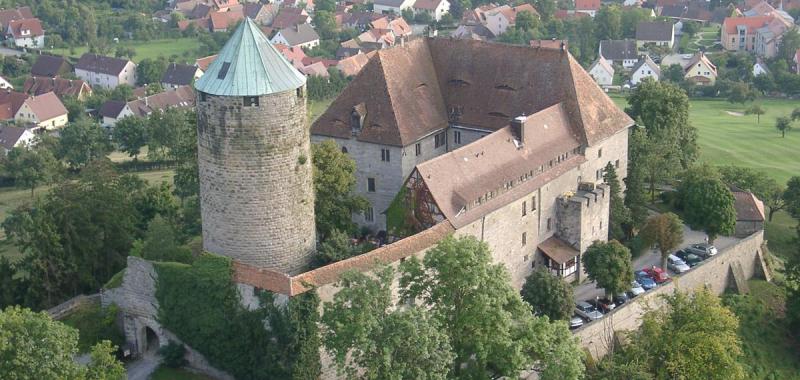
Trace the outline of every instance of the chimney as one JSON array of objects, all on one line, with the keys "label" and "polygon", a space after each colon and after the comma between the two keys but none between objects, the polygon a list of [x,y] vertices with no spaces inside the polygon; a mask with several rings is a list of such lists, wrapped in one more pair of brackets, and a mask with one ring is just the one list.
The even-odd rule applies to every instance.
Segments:
[{"label": "chimney", "polygon": [[512,132],[519,142],[522,144],[524,143],[524,125],[527,119],[527,116],[523,115],[517,117],[512,120],[511,124],[511,128]]}]

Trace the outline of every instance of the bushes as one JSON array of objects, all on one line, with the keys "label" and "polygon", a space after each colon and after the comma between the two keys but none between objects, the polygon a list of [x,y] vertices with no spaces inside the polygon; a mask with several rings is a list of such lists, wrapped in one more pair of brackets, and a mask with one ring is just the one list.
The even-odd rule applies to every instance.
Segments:
[{"label": "bushes", "polygon": [[186,352],[186,348],[182,344],[172,341],[171,340],[167,346],[161,347],[158,351],[159,355],[161,355],[162,359],[161,363],[169,367],[174,368],[182,367],[185,363],[184,357]]}]

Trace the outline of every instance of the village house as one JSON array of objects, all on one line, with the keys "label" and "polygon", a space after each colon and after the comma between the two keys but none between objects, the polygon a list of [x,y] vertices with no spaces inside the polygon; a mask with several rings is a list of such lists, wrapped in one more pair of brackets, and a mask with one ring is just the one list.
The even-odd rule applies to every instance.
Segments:
[{"label": "village house", "polygon": [[61,56],[56,56],[40,54],[31,68],[31,75],[35,77],[47,77],[49,78],[66,75],[72,73],[73,69],[72,65],[70,64],[68,60]]},{"label": "village house", "polygon": [[721,42],[725,50],[732,51],[754,51],[756,40],[756,31],[769,23],[772,18],[771,16],[757,16],[755,17],[726,17],[723,23],[721,33]]},{"label": "village house", "polygon": [[2,90],[9,89],[13,89],[13,85],[4,77],[0,76],[0,89],[4,89]]},{"label": "village house", "polygon": [[360,46],[369,51],[387,48],[395,44],[395,37],[390,29],[370,29],[360,34],[357,38]]},{"label": "village house", "polygon": [[574,4],[575,4],[575,13],[583,13],[588,15],[593,18],[600,9],[601,5],[601,0],[575,0]]},{"label": "village house", "polygon": [[372,21],[369,25],[371,29],[387,29],[391,31],[396,40],[401,39],[408,39],[413,33],[411,26],[401,17],[393,17],[387,16]]},{"label": "village house", "polygon": [[631,69],[638,61],[639,57],[636,40],[624,39],[626,40],[601,40],[599,46],[599,55],[615,64],[622,66],[625,69]]},{"label": "village house", "polygon": [[415,0],[375,0],[373,4],[374,10],[376,13],[387,14],[391,14],[400,15],[403,10],[410,8],[415,4]]},{"label": "village house", "polygon": [[37,96],[52,92],[60,98],[67,96],[75,98],[82,101],[89,97],[93,93],[91,88],[84,80],[75,80],[56,77],[52,78],[48,77],[28,77],[24,83],[23,92],[27,94]]},{"label": "village house", "polygon": [[712,85],[715,83],[717,75],[717,70],[715,65],[707,58],[703,52],[698,52],[693,55],[691,59],[684,68],[684,77],[687,81],[691,81],[697,85]]},{"label": "village house", "polygon": [[658,81],[660,77],[660,68],[649,56],[645,55],[646,56],[641,57],[637,64],[633,68],[631,71],[631,77],[630,82],[632,86],[636,86],[643,80],[646,78],[651,78],[656,81]]},{"label": "village house", "polygon": [[365,12],[362,11],[358,12],[342,12],[341,17],[340,26],[344,28],[353,29],[362,32],[367,30],[373,27],[373,22],[380,20],[386,20],[388,23],[388,18],[391,14],[388,15],[374,12]]},{"label": "village house", "polygon": [[774,17],[771,21],[764,26],[756,30],[756,41],[754,50],[756,55],[767,58],[771,58],[777,55],[779,46],[784,33],[791,29],[797,27],[790,21],[781,17]]},{"label": "village house", "polygon": [[297,25],[279,30],[277,34],[271,39],[271,43],[276,44],[282,44],[293,47],[310,48],[318,46],[320,42],[320,38],[314,29],[310,24],[297,24]]},{"label": "village house", "polygon": [[0,10],[0,27],[3,31],[7,30],[11,22],[17,20],[30,19],[34,18],[30,7],[25,6],[12,9],[8,9]]},{"label": "village house", "polygon": [[305,24],[311,22],[311,18],[305,9],[301,9],[288,7],[283,7],[278,13],[270,26],[274,29],[282,29],[292,27],[301,24]]},{"label": "village house", "polygon": [[265,4],[259,3],[245,3],[243,10],[244,15],[261,25],[271,25],[279,10],[278,5],[271,3]]},{"label": "village house", "polygon": [[612,85],[615,71],[611,63],[607,60],[600,55],[590,67],[588,71],[589,75],[594,79],[596,83],[602,87]]},{"label": "village house", "polygon": [[415,14],[425,13],[431,16],[432,20],[436,21],[440,21],[443,16],[449,12],[450,8],[450,2],[447,0],[416,0],[413,5],[412,8]]},{"label": "village house", "polygon": [[309,57],[305,53],[302,48],[298,47],[291,47],[286,45],[280,44],[275,44],[273,45],[296,69],[301,70],[309,63]]},{"label": "village house", "polygon": [[757,231],[764,229],[765,216],[765,210],[763,202],[756,197],[753,193],[731,186],[730,190],[734,197],[734,207],[737,215],[736,220],[734,236],[742,238],[750,235]]},{"label": "village house", "polygon": [[89,53],[84,53],[75,66],[75,75],[79,78],[84,80],[92,86],[97,86],[108,89],[112,89],[122,84],[126,84],[132,86],[136,86],[136,64],[131,61],[126,59],[103,56]]},{"label": "village house", "polygon": [[65,126],[68,121],[68,111],[56,95],[52,91],[44,94],[36,96],[28,96],[14,115],[14,120],[19,123],[30,123],[47,130],[53,130]]},{"label": "village house", "polygon": [[30,129],[8,125],[2,125],[0,128],[0,148],[3,154],[7,155],[9,151],[16,147],[26,147],[33,144],[36,136]]},{"label": "village house", "polygon": [[672,48],[674,44],[674,24],[670,22],[662,22],[656,21],[654,22],[638,22],[636,29],[636,44],[638,48],[642,48],[646,45],[663,46]]},{"label": "village house", "polygon": [[372,54],[359,53],[355,55],[341,59],[337,64],[336,67],[345,77],[353,77],[357,75],[367,63]]},{"label": "village house", "polygon": [[14,120],[16,114],[22,105],[29,97],[27,94],[20,92],[8,89],[0,92],[0,120],[5,121],[9,121]]},{"label": "village house", "polygon": [[133,100],[126,103],[117,101],[109,101],[103,104],[99,113],[102,118],[102,126],[112,128],[120,120],[125,117],[146,117],[154,112],[167,110],[173,108],[193,108],[195,104],[195,95],[191,86],[182,86],[174,90],[163,92]]},{"label": "village house", "polygon": [[766,64],[762,59],[758,58],[753,66],[753,68],[752,72],[754,77],[757,76],[764,74],[769,74],[770,72],[767,65]]},{"label": "village house", "polygon": [[486,21],[486,27],[496,36],[504,34],[508,28],[515,26],[517,15],[522,12],[527,12],[538,19],[539,15],[535,8],[529,4],[525,3],[520,5],[513,7],[507,5],[499,6],[484,13]]},{"label": "village house", "polygon": [[800,49],[798,49],[795,53],[793,58],[794,66],[794,70],[796,74],[800,75]]},{"label": "village house", "polygon": [[170,63],[162,76],[160,83],[163,89],[168,90],[176,90],[178,87],[190,85],[203,74],[202,70],[195,66],[174,63]]},{"label": "village house", "polygon": [[461,24],[449,35],[453,38],[462,39],[469,39],[485,41],[490,41],[497,37],[486,27],[482,24]]},{"label": "village house", "polygon": [[39,49],[44,48],[45,34],[39,19],[35,18],[30,18],[28,19],[14,20],[10,22],[6,30],[6,38],[15,46],[19,48],[28,48]]},{"label": "village house", "polygon": [[204,57],[196,59],[195,64],[195,66],[199,68],[203,73],[208,70],[209,65],[216,59],[217,55],[212,55],[210,56]]}]

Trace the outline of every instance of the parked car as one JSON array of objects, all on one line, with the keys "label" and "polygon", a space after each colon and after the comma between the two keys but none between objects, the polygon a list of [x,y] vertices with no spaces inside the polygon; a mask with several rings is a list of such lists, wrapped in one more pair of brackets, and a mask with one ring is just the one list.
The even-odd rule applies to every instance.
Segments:
[{"label": "parked car", "polygon": [[576,303],[576,314],[585,319],[589,321],[596,320],[602,318],[603,314],[599,311],[593,306],[587,302],[581,301]]},{"label": "parked car", "polygon": [[614,303],[618,306],[620,306],[627,302],[630,298],[626,292],[621,293],[614,296]]},{"label": "parked car", "polygon": [[615,309],[617,305],[611,300],[607,298],[602,298],[597,301],[597,306],[604,314],[610,312]]},{"label": "parked car", "polygon": [[645,292],[645,290],[640,283],[635,280],[631,282],[631,287],[629,291],[627,292],[633,297],[635,297]]},{"label": "parked car", "polygon": [[678,250],[675,255],[684,261],[689,267],[693,267],[698,265],[703,262],[703,258],[697,255],[686,250]]},{"label": "parked car", "polygon": [[668,264],[667,268],[679,274],[689,271],[691,269],[683,260],[678,257],[674,255],[669,255],[667,259]]},{"label": "parked car", "polygon": [[635,279],[641,286],[645,291],[653,289],[657,286],[656,282],[644,271],[640,271],[635,273]]},{"label": "parked car", "polygon": [[667,272],[663,269],[659,267],[653,266],[653,267],[642,270],[649,275],[648,276],[652,278],[657,284],[661,284],[666,282],[670,280],[670,277]]},{"label": "parked car", "polygon": [[687,252],[693,253],[700,256],[705,259],[715,255],[718,253],[717,248],[712,245],[705,243],[698,244],[693,244],[686,248]]},{"label": "parked car", "polygon": [[582,326],[584,323],[584,319],[577,315],[572,315],[574,316],[570,319],[569,324],[570,329],[575,329]]}]

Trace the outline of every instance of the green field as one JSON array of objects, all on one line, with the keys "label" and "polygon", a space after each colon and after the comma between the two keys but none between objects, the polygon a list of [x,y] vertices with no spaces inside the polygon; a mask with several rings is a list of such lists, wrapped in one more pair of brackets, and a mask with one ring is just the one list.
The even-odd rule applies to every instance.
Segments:
[{"label": "green field", "polygon": [[[767,173],[781,183],[785,183],[791,175],[800,175],[800,130],[789,131],[784,139],[774,126],[777,117],[790,114],[794,108],[800,107],[800,102],[791,100],[761,99],[756,102],[766,110],[766,114],[761,116],[760,124],[756,124],[756,116],[742,115],[749,105],[732,104],[724,100],[706,100],[692,99],[690,107],[690,121],[698,130],[702,161],[717,165],[734,165],[754,168]],[[618,95],[611,98],[622,108],[626,105],[625,99]]]},{"label": "green field", "polygon": [[308,117],[309,123],[313,123],[318,117],[324,113],[333,101],[335,99],[331,98],[333,99],[329,99],[317,101],[309,101],[307,107],[308,105]]},{"label": "green field", "polygon": [[[137,52],[133,59],[137,63],[146,58],[157,58],[161,56],[168,58],[173,55],[177,56],[182,59],[185,53],[191,63],[197,58],[197,53],[200,46],[198,38],[191,37],[192,38],[162,39],[147,41],[128,41],[122,40],[119,45],[133,48]],[[54,49],[51,52],[58,55],[72,56],[77,58],[88,51],[87,45],[74,48],[74,55],[68,48]],[[117,45],[115,43],[112,47],[112,54]]]}]

